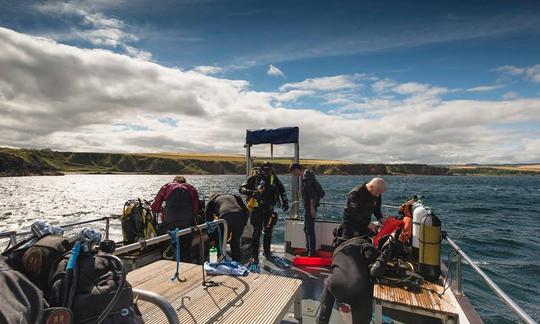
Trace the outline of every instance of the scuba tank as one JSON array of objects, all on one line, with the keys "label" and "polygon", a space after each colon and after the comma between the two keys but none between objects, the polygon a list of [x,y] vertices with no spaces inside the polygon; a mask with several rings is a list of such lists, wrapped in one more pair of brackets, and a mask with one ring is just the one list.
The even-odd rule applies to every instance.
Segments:
[{"label": "scuba tank", "polygon": [[412,242],[412,253],[413,261],[417,261],[419,254],[419,243],[420,227],[420,223],[423,217],[427,215],[428,211],[422,204],[421,202],[416,202],[418,203],[414,203],[412,209],[413,209]]},{"label": "scuba tank", "polygon": [[441,273],[440,265],[441,245],[441,221],[431,210],[427,210],[427,214],[420,220],[419,251],[419,271],[426,280],[434,282],[437,281]]}]

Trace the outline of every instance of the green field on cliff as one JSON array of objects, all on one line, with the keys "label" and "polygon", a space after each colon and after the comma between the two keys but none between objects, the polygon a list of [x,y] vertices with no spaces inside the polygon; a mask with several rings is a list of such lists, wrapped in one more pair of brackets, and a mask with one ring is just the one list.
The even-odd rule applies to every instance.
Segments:
[{"label": "green field on cliff", "polygon": [[[80,152],[63,152],[46,149],[39,150],[35,149],[0,148],[0,175],[5,176],[38,175],[56,175],[68,173],[132,173],[155,174],[245,174],[245,156],[236,154],[172,153],[102,153]],[[393,164],[371,163],[355,163],[333,160],[311,159],[301,159],[301,163],[314,170],[317,174],[336,175],[363,175],[367,174],[378,175],[400,174],[421,175],[517,175],[540,174],[540,165],[498,165],[490,166],[472,165],[431,166],[426,164]],[[274,168],[277,173],[286,173],[288,166],[291,162],[291,158],[283,157],[268,159],[274,164]],[[255,165],[269,158],[254,156]]]},{"label": "green field on cliff", "polygon": [[[40,150],[31,149],[0,148],[0,175],[7,176],[30,175],[49,175],[69,173],[134,173],[157,174],[245,174],[245,161],[243,155],[223,154],[162,153],[142,153],[130,154],[110,153],[62,152],[45,149]],[[419,164],[372,164],[352,163],[332,160],[310,159],[302,159],[301,163],[312,169],[317,173],[330,175],[371,174],[376,175],[403,174],[449,175],[449,168]],[[271,160],[277,173],[286,173],[292,158],[279,157]],[[254,157],[255,166],[267,157]]]}]

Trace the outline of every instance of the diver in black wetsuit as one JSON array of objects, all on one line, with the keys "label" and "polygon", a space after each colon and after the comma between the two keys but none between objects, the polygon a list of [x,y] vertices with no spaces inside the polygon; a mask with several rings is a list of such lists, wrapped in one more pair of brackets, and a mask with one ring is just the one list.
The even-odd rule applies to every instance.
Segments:
[{"label": "diver in black wetsuit", "polygon": [[289,207],[285,190],[281,182],[273,172],[271,164],[266,161],[262,163],[261,167],[240,186],[240,193],[246,195],[248,200],[254,197],[255,201],[255,205],[251,214],[251,225],[253,225],[252,246],[252,262],[258,263],[259,259],[259,254],[260,238],[264,227],[263,248],[265,256],[271,259],[273,258],[270,248],[271,246],[273,226],[277,223],[277,215],[273,210],[273,206],[281,204],[283,211],[287,211]]},{"label": "diver in black wetsuit", "polygon": [[349,193],[343,219],[337,240],[339,246],[334,250],[332,265],[332,274],[326,279],[321,296],[321,305],[320,312],[317,318],[317,323],[328,323],[333,309],[334,301],[348,303],[351,307],[352,318],[354,324],[370,323],[372,315],[372,306],[373,284],[370,274],[370,265],[375,261],[379,254],[378,250],[372,246],[371,241],[367,238],[372,230],[377,227],[371,223],[371,215],[374,214],[379,221],[384,222],[381,211],[381,196],[385,189],[385,184],[383,178],[374,178],[369,182],[355,187]]},{"label": "diver in black wetsuit", "polygon": [[241,237],[249,216],[249,212],[241,197],[235,195],[214,193],[210,196],[205,208],[205,221],[213,221],[215,216],[219,219],[223,219],[227,221],[228,229],[231,234],[230,246],[231,248],[231,256],[234,261],[241,262],[241,249],[240,245],[241,241]]}]

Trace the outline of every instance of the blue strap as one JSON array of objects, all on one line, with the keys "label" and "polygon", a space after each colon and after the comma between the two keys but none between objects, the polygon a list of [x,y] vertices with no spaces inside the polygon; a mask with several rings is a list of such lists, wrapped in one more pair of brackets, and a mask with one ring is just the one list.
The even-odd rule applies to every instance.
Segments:
[{"label": "blue strap", "polygon": [[81,242],[79,241],[77,241],[73,247],[71,251],[71,255],[68,261],[66,268],[66,270],[72,270],[74,269],[81,250]]},{"label": "blue strap", "polygon": [[217,227],[218,237],[218,249],[220,252],[221,256],[225,259],[225,254],[223,250],[223,243],[220,226],[213,222],[206,222],[208,233],[208,234],[212,234],[216,229]]},{"label": "blue strap", "polygon": [[179,230],[177,227],[174,231],[169,231],[169,235],[171,236],[171,244],[176,246],[176,271],[172,278],[171,277],[171,281],[174,281],[175,279],[180,282],[187,281],[184,279],[180,279],[180,270],[179,272],[181,254],[180,247],[180,238],[178,235]]}]

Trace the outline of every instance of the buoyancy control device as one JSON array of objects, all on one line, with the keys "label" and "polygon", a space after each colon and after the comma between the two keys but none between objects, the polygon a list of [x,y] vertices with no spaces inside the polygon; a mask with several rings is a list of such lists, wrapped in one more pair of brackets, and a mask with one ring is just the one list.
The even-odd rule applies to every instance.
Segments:
[{"label": "buoyancy control device", "polygon": [[438,280],[441,273],[440,265],[441,245],[441,221],[430,209],[426,209],[426,215],[420,220],[419,229],[419,235],[418,239],[419,245],[419,258],[418,262],[419,266],[419,271],[426,280],[434,282]]}]

